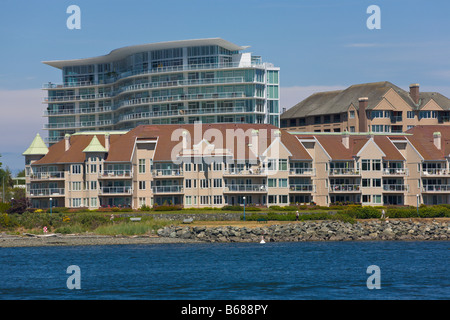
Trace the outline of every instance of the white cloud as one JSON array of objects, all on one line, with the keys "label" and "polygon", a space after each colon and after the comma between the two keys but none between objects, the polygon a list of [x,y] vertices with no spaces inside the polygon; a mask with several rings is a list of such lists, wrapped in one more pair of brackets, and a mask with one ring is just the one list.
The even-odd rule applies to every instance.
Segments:
[{"label": "white cloud", "polygon": [[319,92],[339,90],[345,89],[347,86],[336,85],[334,86],[304,86],[282,87],[280,89],[280,96],[281,112],[285,108],[287,110],[303,100],[313,94]]}]

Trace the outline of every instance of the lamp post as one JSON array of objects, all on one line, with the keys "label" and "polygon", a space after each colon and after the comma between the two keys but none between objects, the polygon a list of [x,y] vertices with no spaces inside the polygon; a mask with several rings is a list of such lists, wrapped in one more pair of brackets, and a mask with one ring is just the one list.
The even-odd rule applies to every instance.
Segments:
[{"label": "lamp post", "polygon": [[417,199],[417,214],[419,217],[419,203],[420,195],[418,194],[416,195]]},{"label": "lamp post", "polygon": [[52,216],[52,198],[49,198],[50,202],[50,212]]},{"label": "lamp post", "polygon": [[246,197],[245,196],[243,197],[244,203],[244,222],[246,220],[245,217],[245,213],[246,201]]}]

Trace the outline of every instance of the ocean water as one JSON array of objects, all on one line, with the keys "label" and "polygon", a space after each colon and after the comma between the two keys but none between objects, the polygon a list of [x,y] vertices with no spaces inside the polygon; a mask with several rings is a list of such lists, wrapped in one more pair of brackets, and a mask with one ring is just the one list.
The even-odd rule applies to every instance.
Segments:
[{"label": "ocean water", "polygon": [[[377,299],[410,300],[414,299],[445,300],[450,299],[449,256],[450,243],[442,241],[414,242],[386,241],[369,242],[336,242],[260,243],[180,244],[129,245],[17,248],[0,248],[0,300],[50,299],[55,300],[116,300],[304,300],[319,299],[342,300],[370,300]],[[369,277],[376,275],[367,270],[369,266],[378,266],[379,289],[369,289],[367,283]],[[69,289],[67,284],[69,277],[78,276],[78,282],[81,288]],[[67,268],[74,265],[79,267],[79,273],[67,272]]]}]

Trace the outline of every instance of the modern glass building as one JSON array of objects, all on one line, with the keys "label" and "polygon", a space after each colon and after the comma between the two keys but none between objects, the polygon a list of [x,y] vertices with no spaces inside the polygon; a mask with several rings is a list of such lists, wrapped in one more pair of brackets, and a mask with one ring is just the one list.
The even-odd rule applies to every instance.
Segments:
[{"label": "modern glass building", "polygon": [[47,142],[51,145],[64,138],[65,134],[72,134],[79,131],[128,130],[143,124],[179,124],[199,122],[208,123],[241,123],[272,124],[279,127],[280,108],[279,103],[279,68],[270,63],[263,62],[261,57],[243,51],[249,47],[239,46],[219,38],[154,43],[125,47],[114,50],[107,55],[85,59],[50,61],[43,62],[62,71],[62,84],[56,84],[49,82],[43,88],[49,92],[45,102],[48,106],[44,114],[48,119],[48,123],[43,127],[49,131]]}]

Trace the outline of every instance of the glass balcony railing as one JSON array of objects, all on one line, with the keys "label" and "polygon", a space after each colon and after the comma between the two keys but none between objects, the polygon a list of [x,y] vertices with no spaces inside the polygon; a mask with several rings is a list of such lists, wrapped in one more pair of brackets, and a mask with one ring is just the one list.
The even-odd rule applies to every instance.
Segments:
[{"label": "glass balcony railing", "polygon": [[183,175],[183,171],[179,169],[153,169],[152,172],[153,177],[182,177]]},{"label": "glass balcony railing", "polygon": [[60,196],[64,196],[65,190],[64,188],[44,188],[42,189],[30,189],[28,193],[30,197],[43,197]]},{"label": "glass balcony railing", "polygon": [[361,191],[361,187],[360,184],[340,184],[336,185],[330,185],[329,190],[331,192],[359,192]]},{"label": "glass balcony railing", "polygon": [[450,170],[439,168],[424,168],[422,169],[421,170],[421,175],[424,176],[442,175],[448,175],[450,174]]},{"label": "glass balcony railing", "polygon": [[448,185],[423,185],[421,189],[423,193],[432,192],[441,193],[446,192],[444,193],[450,192],[450,185],[446,184]]},{"label": "glass balcony railing", "polygon": [[66,115],[87,114],[101,113],[104,112],[112,111],[112,106],[107,106],[109,107],[90,108],[76,109],[54,110],[48,110],[44,111],[44,116],[53,116]]},{"label": "glass balcony railing", "polygon": [[99,179],[114,178],[132,178],[133,176],[133,170],[104,170],[98,174]]},{"label": "glass balcony railing", "polygon": [[118,186],[116,187],[101,187],[99,190],[99,194],[103,195],[118,194],[128,194],[126,195],[132,194],[133,190],[131,186]]},{"label": "glass balcony railing", "polygon": [[215,63],[207,64],[189,65],[171,66],[155,68],[149,70],[129,71],[121,73],[118,73],[116,77],[100,81],[83,81],[70,83],[58,84],[51,83],[51,82],[43,84],[43,89],[49,89],[68,88],[101,85],[107,85],[126,78],[134,76],[139,76],[151,74],[178,72],[200,70],[213,70],[217,69],[240,68],[260,68],[273,67],[273,64],[267,63],[253,63],[231,62],[229,63]]},{"label": "glass balcony railing", "polygon": [[314,192],[315,190],[315,185],[309,184],[290,184],[289,187],[289,192]]},{"label": "glass balcony railing", "polygon": [[315,174],[315,169],[313,168],[291,168],[289,171],[289,175],[299,175],[314,176]]},{"label": "glass balcony railing", "polygon": [[267,192],[267,185],[261,184],[230,184],[225,186],[224,191],[225,192]]},{"label": "glass balcony railing", "polygon": [[360,175],[360,171],[356,169],[352,168],[334,168],[329,170],[329,175]]},{"label": "glass balcony railing", "polygon": [[408,169],[404,168],[385,168],[382,170],[382,174],[385,175],[394,175],[407,176],[409,172]]},{"label": "glass balcony railing", "polygon": [[53,171],[51,172],[39,172],[33,173],[30,175],[30,179],[33,180],[45,180],[60,179],[64,179],[65,173],[64,171]]},{"label": "glass balcony railing", "polygon": [[156,186],[152,187],[153,192],[154,194],[161,193],[179,193],[183,192],[183,186],[179,185],[174,185],[170,186]]},{"label": "glass balcony railing", "polygon": [[44,124],[44,129],[56,129],[73,128],[94,127],[104,126],[108,126],[113,124],[113,120],[103,120],[99,121],[90,121],[82,122],[62,123],[52,123]]},{"label": "glass balcony railing", "polygon": [[408,191],[409,187],[408,185],[400,184],[384,184],[383,187],[383,191],[390,192],[401,192]]}]

